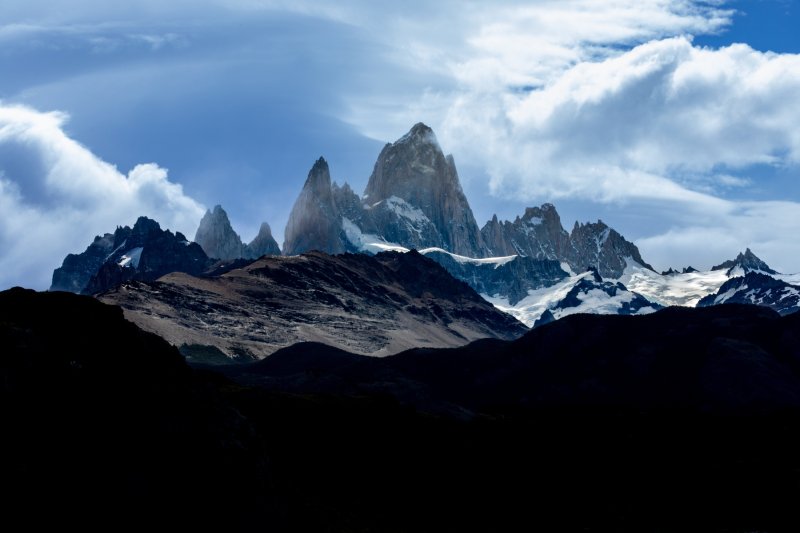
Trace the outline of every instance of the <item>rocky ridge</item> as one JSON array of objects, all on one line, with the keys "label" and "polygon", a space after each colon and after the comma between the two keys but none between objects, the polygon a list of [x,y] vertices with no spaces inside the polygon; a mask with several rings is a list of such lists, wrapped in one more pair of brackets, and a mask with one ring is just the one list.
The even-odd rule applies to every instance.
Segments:
[{"label": "rocky ridge", "polygon": [[175,271],[199,274],[209,267],[211,262],[198,244],[188,241],[183,234],[161,229],[159,223],[146,217],[139,217],[133,227],[118,227],[114,233],[96,237],[92,244],[81,254],[71,254],[66,257],[62,266],[54,271],[51,291],[61,290],[94,294],[116,286],[124,281],[133,279],[150,280]]},{"label": "rocky ridge", "polygon": [[737,268],[740,275],[752,271],[761,272],[773,275],[778,273],[769,267],[764,261],[759,258],[748,248],[744,252],[740,252],[736,258],[724,262],[711,268],[712,271],[721,270],[727,270],[726,275],[731,276],[737,273]]},{"label": "rocky ridge", "polygon": [[[703,298],[698,302],[697,307],[708,307],[713,305],[730,304],[746,304],[757,305],[770,308],[782,315],[787,315],[800,310],[800,288],[766,274],[761,273],[761,268],[760,271],[749,271],[743,276],[732,277],[721,286],[718,291]],[[760,266],[765,267],[765,263],[761,262]]]},{"label": "rocky ridge", "polygon": [[302,341],[316,341],[362,354],[387,355],[418,346],[443,347],[462,345],[480,338],[514,339],[526,331],[526,327],[484,300],[463,282],[455,279],[436,263],[415,252],[403,253],[387,252],[372,256],[361,254],[328,255],[318,251],[291,257],[265,257],[216,277],[198,277],[176,272],[154,281],[131,281],[98,296],[101,301],[122,306],[127,318],[146,330],[156,333],[175,345],[190,359],[205,361],[225,361],[263,358],[278,349]]},{"label": "rocky ridge", "polygon": [[[315,163],[290,215],[283,252],[292,255],[314,249],[331,253],[347,251],[375,253],[389,249],[441,249],[448,253],[475,259],[516,255],[532,259],[562,262],[576,273],[594,267],[604,277],[619,278],[630,259],[649,269],[636,246],[602,222],[575,225],[571,233],[564,229],[555,207],[551,204],[527,208],[523,216],[511,221],[501,221],[495,216],[479,230],[461,186],[453,157],[445,155],[429,127],[420,122],[396,142],[385,145],[378,158],[363,195],[359,197],[346,183],[341,186],[331,182],[330,169],[322,157]],[[457,269],[450,272],[459,277]],[[478,284],[470,284],[479,291]]]}]

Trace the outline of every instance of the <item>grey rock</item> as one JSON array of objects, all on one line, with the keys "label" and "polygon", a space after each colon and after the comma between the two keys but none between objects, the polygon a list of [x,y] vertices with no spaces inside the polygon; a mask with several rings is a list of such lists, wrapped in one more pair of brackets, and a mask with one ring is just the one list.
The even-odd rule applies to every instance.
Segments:
[{"label": "grey rock", "polygon": [[131,279],[152,280],[170,272],[179,271],[200,274],[213,264],[198,244],[189,241],[179,232],[173,233],[168,230],[162,230],[157,222],[146,217],[139,217],[133,228],[126,226],[117,228],[114,233],[95,238],[94,242],[81,255],[69,254],[61,267],[55,270],[51,290],[65,290],[78,293],[95,294],[109,289]]},{"label": "grey rock", "polygon": [[247,256],[245,249],[240,237],[233,229],[227,214],[219,204],[212,209],[207,211],[201,220],[194,239],[209,257],[224,260],[235,259]]},{"label": "grey rock", "polygon": [[471,209],[461,187],[453,157],[444,155],[431,128],[419,122],[409,132],[394,143],[388,144],[381,151],[365,191],[364,200],[370,206],[393,212],[394,216],[398,226],[404,224],[406,228],[387,228],[386,239],[410,248],[437,246],[457,254],[472,257],[482,257],[487,254],[482,237]]},{"label": "grey rock", "polygon": [[260,227],[259,232],[255,238],[245,247],[245,258],[251,258],[255,259],[267,255],[281,255],[281,251],[279,246],[272,235],[271,229],[268,223],[264,222]]},{"label": "grey rock", "polygon": [[617,278],[621,277],[626,266],[626,258],[630,258],[648,269],[653,270],[651,266],[643,260],[637,247],[614,230],[598,219],[598,223],[581,224],[576,222],[570,236],[570,247],[565,258],[575,272],[585,271],[588,267],[595,268],[603,278]]},{"label": "grey rock", "polygon": [[482,228],[481,233],[491,256],[504,256],[516,254],[526,257],[563,261],[569,256],[570,248],[570,235],[564,229],[556,209],[552,204],[547,203],[539,207],[531,207],[526,209],[523,217],[518,217],[512,222],[507,221],[499,222],[496,215]]},{"label": "grey rock", "polygon": [[316,162],[309,173],[303,188],[293,207],[287,223],[283,248],[284,255],[296,255],[305,251],[316,250],[331,254],[344,253],[346,249],[340,214],[334,201],[329,166],[321,156]]},{"label": "grey rock", "polygon": [[591,267],[596,269],[604,278],[620,278],[626,266],[625,258],[629,257],[646,267],[652,269],[642,258],[637,247],[601,221],[584,224],[576,223],[570,234],[564,229],[555,207],[551,204],[545,204],[540,207],[527,208],[523,216],[517,218],[512,222],[506,221],[500,222],[495,215],[481,230],[484,241],[491,255],[500,256],[515,254],[526,257],[554,260],[567,263],[574,272],[581,272]]}]

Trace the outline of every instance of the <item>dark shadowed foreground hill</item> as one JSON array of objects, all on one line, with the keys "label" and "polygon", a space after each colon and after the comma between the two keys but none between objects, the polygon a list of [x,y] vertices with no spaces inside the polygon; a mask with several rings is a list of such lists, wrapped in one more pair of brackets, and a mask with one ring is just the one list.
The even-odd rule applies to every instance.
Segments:
[{"label": "dark shadowed foreground hill", "polygon": [[471,416],[515,409],[579,408],[650,412],[668,409],[699,413],[744,415],[767,413],[800,408],[800,314],[781,317],[770,309],[744,305],[727,305],[701,309],[671,308],[647,316],[616,316],[574,315],[535,329],[515,342],[484,340],[456,349],[414,349],[380,360],[345,354],[323,345],[308,343],[281,350],[260,362],[222,370],[242,383],[257,384],[288,391],[357,394],[386,393],[422,410]]},{"label": "dark shadowed foreground hill", "polygon": [[299,345],[278,352],[234,377],[262,387],[242,387],[210,372],[189,369],[170,345],[124,321],[120,309],[72,294],[42,294],[17,289],[0,293],[0,404],[3,428],[1,455],[4,523],[72,529],[151,529],[243,531],[797,531],[796,503],[800,494],[800,421],[797,409],[798,319],[741,306],[665,311],[646,317],[574,316],[537,329],[516,342],[479,341],[461,349],[415,350],[387,359],[366,358],[318,345]]}]

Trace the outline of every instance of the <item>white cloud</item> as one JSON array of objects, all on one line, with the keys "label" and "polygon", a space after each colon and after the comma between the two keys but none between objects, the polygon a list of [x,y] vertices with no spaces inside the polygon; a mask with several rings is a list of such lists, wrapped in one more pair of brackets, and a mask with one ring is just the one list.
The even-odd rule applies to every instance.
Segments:
[{"label": "white cloud", "polygon": [[[715,174],[714,168],[741,169],[753,164],[790,165],[800,164],[800,134],[796,126],[800,121],[800,55],[762,53],[740,44],[717,50],[696,48],[684,37],[648,42],[620,55],[600,61],[579,63],[542,88],[523,95],[499,94],[493,97],[473,90],[460,94],[444,120],[443,139],[490,169],[493,189],[497,194],[558,197],[579,195],[591,199],[610,199],[609,192],[619,197],[640,196],[641,187],[607,190],[608,176],[650,173],[675,181],[687,174]],[[652,197],[674,198],[674,187],[651,188]],[[488,138],[497,140],[477,146],[473,139]],[[730,177],[722,183],[734,184]]]},{"label": "white cloud", "polygon": [[[775,269],[785,273],[796,273],[799,266],[796,259],[800,256],[800,216],[800,202],[771,201],[767,202],[728,202],[727,211],[696,219],[687,218],[682,223],[661,234],[641,239],[636,242],[643,255],[660,269],[685,266],[690,263],[697,268],[708,268],[734,256],[748,247]],[[684,264],[675,261],[678,257]]]},{"label": "white cloud", "polygon": [[81,252],[99,232],[113,231],[117,225],[131,225],[140,214],[156,219],[166,228],[184,232],[190,239],[205,208],[185,194],[181,186],[168,180],[167,171],[154,164],[138,165],[125,176],[113,166],[99,159],[86,148],[67,136],[62,127],[67,117],[61,113],[43,113],[30,108],[0,104],[0,147],[10,148],[12,154],[24,156],[24,165],[14,165],[14,175],[4,168],[9,161],[0,160],[0,259],[0,288],[22,283],[39,289],[48,288],[53,270],[67,254]]}]

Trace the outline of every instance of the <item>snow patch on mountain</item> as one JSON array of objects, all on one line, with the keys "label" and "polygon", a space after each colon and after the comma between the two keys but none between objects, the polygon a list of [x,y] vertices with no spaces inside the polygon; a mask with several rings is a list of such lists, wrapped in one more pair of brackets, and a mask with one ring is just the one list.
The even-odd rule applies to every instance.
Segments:
[{"label": "snow patch on mountain", "polygon": [[348,241],[359,251],[375,254],[385,251],[409,252],[409,249],[394,243],[387,242],[381,237],[377,235],[363,233],[357,225],[347,218],[342,217],[342,227]]},{"label": "snow patch on mountain", "polygon": [[424,255],[437,252],[446,254],[452,258],[457,262],[461,264],[492,265],[496,268],[513,260],[517,259],[517,255],[499,257],[479,258],[473,258],[451,253],[441,248],[433,247],[420,250],[418,252]]},{"label": "snow patch on mountain", "polygon": [[716,292],[729,278],[725,270],[679,273],[666,276],[655,272],[641,265],[629,257],[626,259],[627,265],[621,277],[617,280],[631,291],[638,293],[652,301],[665,306],[673,305],[694,307],[703,297]]},{"label": "snow patch on mountain", "polygon": [[138,268],[142,252],[144,247],[137,247],[132,249],[125,252],[120,259],[117,264],[122,267],[130,266],[134,268]]},{"label": "snow patch on mountain", "polygon": [[523,323],[530,327],[548,309],[555,306],[566,297],[571,290],[583,279],[593,275],[588,272],[576,276],[572,276],[552,286],[528,291],[528,296],[514,305],[510,305],[508,297],[501,295],[480,294],[484,299],[493,304],[496,308],[513,316]]}]

